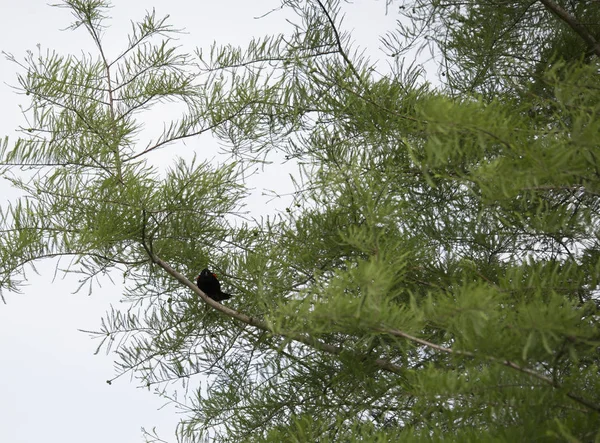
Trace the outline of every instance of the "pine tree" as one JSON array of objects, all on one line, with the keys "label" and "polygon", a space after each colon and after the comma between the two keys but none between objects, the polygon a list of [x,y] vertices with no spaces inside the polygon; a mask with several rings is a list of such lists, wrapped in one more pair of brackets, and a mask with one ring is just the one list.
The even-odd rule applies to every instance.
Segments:
[{"label": "pine tree", "polygon": [[[174,29],[151,13],[135,28],[123,53],[110,61],[104,53],[99,31],[106,21],[106,1],[68,0],[65,4],[98,45],[97,59],[57,55],[29,56],[18,81],[31,100],[30,125],[16,144],[3,143],[2,172],[25,196],[3,210],[3,235],[0,241],[0,288],[16,291],[25,267],[44,257],[72,256],[71,268],[92,278],[106,272],[124,272],[129,310],[109,313],[97,334],[118,352],[118,376],[130,372],[186,412],[177,433],[180,441],[483,441],[594,441],[600,438],[599,309],[600,117],[596,6],[593,2],[433,2],[417,1],[402,9],[412,20],[384,38],[393,69],[382,74],[352,46],[352,35],[342,30],[343,3],[321,0],[283,2],[297,17],[291,34],[254,39],[246,49],[215,45],[208,54],[180,55],[170,42]],[[242,171],[256,162],[277,161],[281,154],[301,167],[293,203],[278,217],[250,221],[236,217],[248,192]],[[171,143],[210,131],[230,150],[232,162],[219,166],[178,161],[165,173],[145,160],[148,154]],[[399,64],[407,38],[417,30],[436,51],[445,83],[437,89],[421,80],[421,72]],[[166,100],[177,100],[187,111],[148,146],[137,145],[138,113]],[[224,307],[197,290],[191,277],[208,262],[216,264],[235,296]],[[170,386],[177,379],[186,382],[184,393]]]}]

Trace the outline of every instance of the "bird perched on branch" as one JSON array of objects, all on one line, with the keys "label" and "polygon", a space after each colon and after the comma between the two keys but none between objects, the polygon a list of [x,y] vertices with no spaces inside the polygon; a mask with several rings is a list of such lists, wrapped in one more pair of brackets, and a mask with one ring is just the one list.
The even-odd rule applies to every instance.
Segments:
[{"label": "bird perched on branch", "polygon": [[208,268],[204,268],[198,276],[196,281],[199,289],[212,299],[218,302],[228,299],[232,296],[221,291],[221,286],[216,274],[211,272]]}]

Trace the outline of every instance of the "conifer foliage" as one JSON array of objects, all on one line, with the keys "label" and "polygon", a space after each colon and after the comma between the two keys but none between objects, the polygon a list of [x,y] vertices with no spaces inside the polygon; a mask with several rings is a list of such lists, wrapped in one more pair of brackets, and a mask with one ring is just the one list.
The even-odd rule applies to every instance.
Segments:
[{"label": "conifer foliage", "polygon": [[[102,275],[123,272],[128,309],[108,313],[96,335],[117,352],[117,376],[130,373],[185,412],[176,437],[182,442],[209,441],[597,441],[600,437],[600,292],[600,63],[600,2],[540,1],[388,2],[389,13],[400,13],[397,32],[381,36],[391,68],[383,73],[361,54],[341,22],[345,4],[334,0],[282,0],[283,7],[295,14],[291,32],[252,40],[245,49],[215,44],[208,53],[183,54],[172,44],[176,30],[152,12],[135,24],[121,54],[105,54],[101,36],[107,23],[108,1],[64,0],[75,17],[72,29],[84,28],[97,46],[97,54],[76,57],[51,51],[12,60],[19,66],[18,84],[30,101],[21,139],[2,143],[1,172],[24,196],[2,208],[0,247],[0,290],[8,303],[27,269],[40,259],[66,257],[69,270],[84,274],[82,287]],[[240,216],[248,191],[244,171],[257,162],[282,160],[282,154],[300,166],[293,203],[278,216],[254,220]],[[152,154],[210,131],[231,154],[224,166],[174,158],[167,171],[151,164]],[[169,101],[185,111],[180,119],[166,122],[164,133],[141,145],[141,115]],[[427,85],[418,69],[408,69],[398,61],[421,43],[432,49],[440,74],[440,86]],[[193,279],[210,262],[228,292],[237,294],[224,307],[198,290]]]}]

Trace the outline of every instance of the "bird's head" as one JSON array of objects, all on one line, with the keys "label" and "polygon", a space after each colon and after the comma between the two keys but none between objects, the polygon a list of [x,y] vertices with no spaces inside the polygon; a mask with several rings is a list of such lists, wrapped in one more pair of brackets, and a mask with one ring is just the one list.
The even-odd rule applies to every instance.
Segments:
[{"label": "bird's head", "polygon": [[209,270],[210,269],[206,268],[202,270],[199,276],[200,277],[204,277],[204,278],[208,277],[212,277],[217,278],[217,275]]}]

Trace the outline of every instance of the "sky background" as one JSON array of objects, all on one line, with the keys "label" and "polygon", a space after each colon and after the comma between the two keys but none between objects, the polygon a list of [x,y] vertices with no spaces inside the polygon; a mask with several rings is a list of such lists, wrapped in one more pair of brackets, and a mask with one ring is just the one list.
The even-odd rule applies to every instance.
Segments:
[{"label": "sky background", "polygon": [[[79,330],[98,330],[102,316],[111,305],[118,307],[120,296],[119,282],[112,284],[108,279],[89,296],[86,291],[72,294],[77,287],[77,278],[63,279],[60,274],[53,279],[56,261],[36,262],[37,275],[31,268],[27,272],[27,285],[22,294],[4,293],[7,304],[0,304],[0,443],[37,443],[41,442],[80,443],[117,443],[144,442],[141,428],[156,429],[161,438],[173,442],[175,426],[179,418],[174,408],[148,390],[137,386],[136,381],[124,376],[109,385],[105,381],[114,377],[113,356],[103,353],[93,355],[98,343]],[[245,46],[251,38],[286,31],[285,13],[275,13],[261,19],[256,19],[279,6],[279,0],[165,1],[118,0],[114,2],[103,41],[110,59],[125,46],[131,21],[140,20],[148,9],[155,8],[157,16],[170,15],[169,23],[187,32],[179,40],[182,51],[192,53],[196,47],[208,48],[212,42]],[[82,29],[74,32],[65,29],[71,22],[70,10],[50,7],[45,1],[35,0],[14,1],[0,0],[3,18],[0,28],[0,50],[12,54],[21,61],[29,49],[37,53],[36,45],[65,54],[95,53],[92,41]],[[387,14],[385,0],[357,0],[346,7],[345,29],[352,31],[354,40],[374,59],[382,57],[378,36],[392,28],[396,18],[392,7]],[[17,137],[16,128],[25,122],[17,105],[27,106],[26,97],[15,93],[17,66],[2,57],[0,61],[0,137],[8,136],[13,142]],[[256,197],[248,209],[256,216],[266,215],[260,200],[264,188],[284,192],[289,190],[288,175],[294,168],[270,168],[252,178]],[[216,143],[205,137],[201,141],[191,141],[162,150],[160,155],[168,164],[176,156],[186,157],[194,152],[202,159],[225,161]],[[15,196],[5,180],[0,179],[0,205]],[[273,201],[269,211],[284,206],[284,202]]]}]

